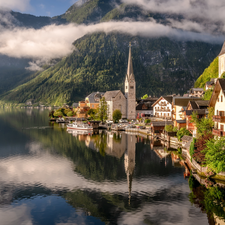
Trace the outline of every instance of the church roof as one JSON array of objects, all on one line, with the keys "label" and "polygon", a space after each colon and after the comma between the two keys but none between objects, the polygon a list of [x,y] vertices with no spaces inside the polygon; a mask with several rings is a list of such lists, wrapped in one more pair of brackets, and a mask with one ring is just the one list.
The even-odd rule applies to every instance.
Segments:
[{"label": "church roof", "polygon": [[219,55],[220,56],[224,54],[225,54],[225,41],[222,47],[221,51]]},{"label": "church roof", "polygon": [[101,98],[105,93],[106,92],[92,92],[91,94],[86,97],[86,100],[88,98],[90,103],[99,103],[99,102]]},{"label": "church roof", "polygon": [[108,91],[104,94],[103,98],[104,96],[106,101],[111,101],[111,99],[116,97],[119,92],[122,92],[119,90],[115,90],[113,91]]},{"label": "church roof", "polygon": [[131,46],[131,42],[129,45],[129,53],[128,62],[127,73],[127,77],[128,79],[133,78],[134,80],[134,76],[133,67],[132,61]]}]

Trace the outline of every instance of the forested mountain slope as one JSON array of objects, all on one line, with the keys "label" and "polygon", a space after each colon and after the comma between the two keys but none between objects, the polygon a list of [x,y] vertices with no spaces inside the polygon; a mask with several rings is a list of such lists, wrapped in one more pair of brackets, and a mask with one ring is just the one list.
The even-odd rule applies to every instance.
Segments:
[{"label": "forested mountain slope", "polygon": [[[1,96],[2,103],[14,103],[12,104],[24,103],[29,99],[33,99],[36,104],[42,103],[48,105],[60,105],[64,103],[71,103],[82,99],[93,91],[103,91],[119,89],[123,90],[123,84],[126,74],[128,55],[128,47],[130,40],[132,43],[132,53],[137,89],[137,98],[146,94],[157,96],[168,94],[178,93],[183,94],[194,85],[195,81],[204,70],[218,54],[221,48],[221,44],[211,44],[198,41],[184,41],[166,37],[156,38],[149,38],[141,36],[131,36],[119,33],[113,32],[107,34],[103,33],[93,33],[85,36],[75,41],[74,45],[76,49],[72,54],[64,58],[55,65],[34,74],[32,79]],[[167,18],[181,19],[182,16],[170,14],[165,14],[143,11],[137,6],[121,4],[121,1],[95,0],[83,0],[83,4],[74,4],[65,14],[53,18],[49,21],[58,21],[58,23],[71,22],[82,24],[99,23],[111,21],[146,21],[153,20],[161,24],[168,24]]]},{"label": "forested mountain slope", "polygon": [[[221,46],[213,46],[209,44],[193,42],[182,42],[172,41],[167,38],[147,39],[149,38],[132,37],[120,34],[113,34],[107,35],[102,33],[98,33],[83,37],[74,43],[77,50],[56,65],[42,72],[29,82],[13,90],[2,98],[5,102],[23,103],[30,99],[34,99],[36,103],[41,102],[48,105],[60,105],[64,103],[70,103],[80,100],[93,91],[102,91],[120,89],[123,91],[123,84],[125,77],[127,66],[129,41],[132,41],[132,51],[134,70],[137,86],[137,96],[141,96],[147,93],[154,96],[159,96],[164,94],[183,93],[191,87],[198,76],[204,69],[206,65],[205,61],[209,62],[216,55]],[[200,57],[203,60],[199,61]]]}]

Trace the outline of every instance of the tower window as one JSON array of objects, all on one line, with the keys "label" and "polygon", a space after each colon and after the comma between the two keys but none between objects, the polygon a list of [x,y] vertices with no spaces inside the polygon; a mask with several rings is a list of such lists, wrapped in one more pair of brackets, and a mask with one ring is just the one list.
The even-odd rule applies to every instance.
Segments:
[{"label": "tower window", "polygon": [[221,102],[223,102],[223,96],[221,94]]},{"label": "tower window", "polygon": [[126,90],[128,88],[126,85]]},{"label": "tower window", "polygon": [[133,89],[135,87],[131,86],[130,85],[130,89]]}]

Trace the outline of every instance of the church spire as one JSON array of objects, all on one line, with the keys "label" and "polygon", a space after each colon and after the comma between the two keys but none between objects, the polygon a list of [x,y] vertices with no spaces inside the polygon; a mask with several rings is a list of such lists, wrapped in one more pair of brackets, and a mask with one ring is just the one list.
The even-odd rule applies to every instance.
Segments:
[{"label": "church spire", "polygon": [[134,79],[133,66],[132,62],[131,47],[131,42],[129,42],[129,53],[128,64],[127,73],[127,77],[129,80],[132,76]]}]

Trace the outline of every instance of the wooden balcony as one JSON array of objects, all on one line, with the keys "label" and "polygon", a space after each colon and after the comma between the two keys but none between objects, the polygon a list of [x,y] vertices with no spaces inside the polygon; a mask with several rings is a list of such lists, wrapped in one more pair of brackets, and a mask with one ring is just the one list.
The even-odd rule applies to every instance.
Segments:
[{"label": "wooden balcony", "polygon": [[224,123],[225,121],[225,116],[216,115],[214,116],[213,117],[213,121],[216,122]]},{"label": "wooden balcony", "polygon": [[221,137],[225,136],[225,132],[222,130],[217,129],[213,129],[212,134],[215,136]]},{"label": "wooden balcony", "polygon": [[156,112],[171,112],[170,109],[163,109],[159,108],[161,109],[155,109]]}]

